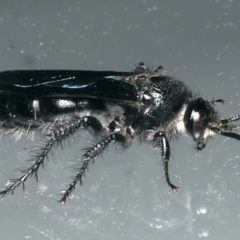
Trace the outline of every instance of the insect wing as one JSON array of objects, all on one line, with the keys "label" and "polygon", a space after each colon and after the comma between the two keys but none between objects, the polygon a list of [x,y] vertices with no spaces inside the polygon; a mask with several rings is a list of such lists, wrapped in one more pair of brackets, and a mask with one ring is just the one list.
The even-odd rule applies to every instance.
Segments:
[{"label": "insect wing", "polygon": [[81,97],[98,98],[122,100],[133,101],[137,101],[137,90],[135,86],[122,80],[125,76],[126,77],[134,74],[131,72],[95,71],[85,71],[63,70],[19,70],[15,71],[6,71],[0,73],[0,92],[5,92],[11,94],[15,94],[27,96],[42,97]]}]

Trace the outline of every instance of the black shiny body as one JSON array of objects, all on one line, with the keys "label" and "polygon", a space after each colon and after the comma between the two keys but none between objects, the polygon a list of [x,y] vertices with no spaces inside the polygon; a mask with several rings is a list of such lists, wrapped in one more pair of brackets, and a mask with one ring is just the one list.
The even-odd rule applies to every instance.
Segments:
[{"label": "black shiny body", "polygon": [[[19,126],[29,124],[29,128],[39,126],[44,122],[53,122],[60,115],[67,113],[72,113],[86,109],[94,110],[95,109],[103,108],[103,102],[107,99],[116,101],[123,98],[131,101],[136,100],[137,93],[133,86],[122,81],[116,80],[128,75],[129,73],[120,72],[120,73],[113,72],[77,71],[69,71],[61,70],[55,71],[49,70],[23,71],[8,71],[0,73],[0,119],[9,127]],[[70,101],[63,106],[58,104],[58,100],[65,100]],[[39,108],[34,110],[33,103],[36,99],[39,103]]]},{"label": "black shiny body", "polygon": [[[146,129],[159,126],[159,123],[166,124],[170,121],[181,108],[184,103],[189,101],[192,97],[186,86],[181,82],[167,76],[162,76],[157,72],[152,74],[151,81],[147,80],[148,76],[137,72],[117,72],[105,71],[101,72],[91,71],[67,71],[63,70],[53,71],[35,70],[37,71],[9,71],[0,73],[0,113],[0,117],[5,127],[25,127],[27,123],[30,129],[34,127],[38,127],[45,123],[52,122],[62,116],[69,117],[77,112],[79,114],[85,111],[95,112],[109,116],[109,123],[113,121],[115,116],[125,120],[121,123],[127,126],[131,125],[136,130]],[[147,100],[143,99],[143,94],[154,93],[160,94],[159,107],[155,106],[154,99]],[[34,110],[33,101],[38,101],[39,108]],[[116,113],[113,117],[112,114],[116,108],[124,114]],[[60,100],[66,100],[65,104],[59,104]],[[145,110],[149,108],[147,115]],[[141,79],[135,77],[140,75]]]},{"label": "black shiny body", "polygon": [[109,145],[114,144],[123,149],[129,148],[133,139],[152,144],[155,149],[159,151],[162,157],[166,181],[173,191],[177,191],[177,187],[171,183],[168,171],[168,163],[170,159],[170,140],[182,133],[189,134],[197,144],[197,149],[202,150],[205,146],[208,139],[216,133],[240,140],[239,135],[233,132],[238,126],[230,125],[231,122],[239,120],[239,116],[221,120],[214,109],[214,105],[223,100],[209,101],[196,97],[182,81],[166,75],[162,66],[151,70],[140,63],[133,72],[48,70],[24,71],[8,71],[0,73],[0,117],[1,131],[5,134],[11,133],[19,140],[23,135],[33,137],[37,132],[44,133],[46,137],[46,144],[36,153],[32,160],[34,164],[22,172],[22,176],[14,180],[0,192],[1,197],[13,191],[20,185],[24,184],[28,177],[34,175],[37,181],[39,167],[43,166],[48,154],[52,151],[53,147],[72,136],[80,134],[82,129],[89,129],[97,139],[95,146],[89,147],[78,163],[77,174],[66,190],[62,192],[63,196],[59,201],[64,204],[75,188],[77,182],[82,183],[82,178],[85,174],[90,162],[94,162],[98,156],[102,154]]}]

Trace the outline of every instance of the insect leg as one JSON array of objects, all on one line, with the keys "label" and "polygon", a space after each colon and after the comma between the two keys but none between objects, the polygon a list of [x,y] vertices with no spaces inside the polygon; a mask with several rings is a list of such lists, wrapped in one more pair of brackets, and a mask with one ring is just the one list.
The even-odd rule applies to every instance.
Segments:
[{"label": "insect leg", "polygon": [[223,124],[227,124],[231,122],[240,120],[240,114],[237,115],[232,117],[231,117],[227,119],[222,119],[221,122]]},{"label": "insect leg", "polygon": [[178,187],[177,187],[171,183],[168,171],[168,164],[170,160],[170,146],[167,138],[166,137],[165,133],[161,132],[156,132],[153,138],[153,145],[156,149],[160,149],[162,156],[163,160],[163,164],[164,168],[166,181],[168,185],[173,191],[177,192]]},{"label": "insect leg", "polygon": [[90,162],[94,163],[94,162],[99,155],[103,153],[105,149],[110,145],[108,144],[115,142],[119,144],[122,148],[126,149],[129,145],[127,142],[127,138],[121,134],[115,133],[113,133],[101,139],[98,143],[91,147],[87,149],[86,154],[82,155],[81,159],[78,164],[79,165],[77,169],[77,174],[73,179],[73,180],[69,185],[68,183],[68,187],[66,190],[62,191],[63,196],[62,197],[58,202],[59,202],[63,205],[70,196],[73,191],[76,187],[77,182],[79,181],[81,186],[82,184],[82,177],[85,176],[85,173],[88,168]]},{"label": "insect leg", "polygon": [[48,155],[51,151],[53,146],[60,144],[69,137],[77,132],[78,130],[83,129],[90,127],[97,132],[103,131],[102,124],[94,117],[90,116],[82,117],[74,116],[73,118],[65,121],[62,121],[58,123],[56,122],[49,131],[47,135],[48,138],[46,142],[45,146],[40,149],[40,153],[35,156],[33,160],[34,164],[30,167],[22,171],[23,175],[19,178],[10,180],[10,184],[6,187],[0,192],[0,196],[4,197],[7,194],[11,192],[12,194],[17,187],[22,184],[24,189],[24,184],[28,177],[33,175],[38,182],[38,175],[37,177],[38,170],[40,166],[44,167],[44,161]]}]

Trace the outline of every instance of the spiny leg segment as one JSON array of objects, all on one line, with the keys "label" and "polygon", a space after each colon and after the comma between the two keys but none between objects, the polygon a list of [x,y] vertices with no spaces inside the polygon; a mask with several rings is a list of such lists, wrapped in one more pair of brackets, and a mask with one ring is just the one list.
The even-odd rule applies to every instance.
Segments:
[{"label": "spiny leg segment", "polygon": [[240,120],[240,114],[239,114],[232,117],[225,119],[221,119],[219,124],[217,125],[219,126],[211,126],[209,127],[211,131],[215,132],[217,134],[228,137],[233,138],[237,140],[240,140],[240,135],[234,132],[233,131],[240,128],[240,125],[230,125],[229,123],[233,122],[238,121]]},{"label": "spiny leg segment", "polygon": [[156,132],[153,138],[153,144],[154,148],[159,149],[160,149],[162,155],[163,161],[163,166],[165,173],[165,178],[168,185],[173,191],[177,192],[178,187],[177,187],[171,183],[168,170],[168,164],[170,160],[170,146],[167,138],[164,132]]},{"label": "spiny leg segment", "polygon": [[117,133],[113,133],[106,137],[101,139],[97,144],[92,147],[88,148],[85,154],[83,155],[82,155],[81,159],[78,164],[79,166],[77,171],[77,175],[73,178],[73,180],[69,185],[68,183],[68,187],[66,190],[62,191],[62,198],[57,202],[59,202],[63,205],[70,196],[73,191],[76,187],[77,182],[79,181],[81,186],[82,184],[82,177],[85,176],[86,170],[88,170],[88,167],[90,162],[94,163],[94,162],[99,155],[104,152],[109,145],[114,142],[119,144],[123,149],[125,149],[130,145],[128,145],[126,137],[122,135]]},{"label": "spiny leg segment", "polygon": [[95,131],[99,133],[103,132],[103,127],[101,123],[94,117],[90,116],[82,117],[75,116],[68,120],[59,122],[59,123],[56,122],[48,133],[47,136],[48,138],[45,146],[40,149],[40,153],[35,156],[33,160],[34,164],[27,169],[22,171],[23,175],[19,178],[10,180],[10,185],[6,187],[0,192],[0,196],[3,197],[11,192],[13,194],[15,189],[22,184],[24,189],[24,184],[30,175],[30,177],[34,175],[37,182],[38,178],[37,174],[40,166],[44,167],[44,161],[48,156],[49,153],[51,153],[52,147],[55,145],[61,144],[62,142],[72,135],[74,135],[78,130],[83,129],[90,127]]},{"label": "spiny leg segment", "polygon": [[231,117],[227,119],[222,119],[221,122],[223,124],[227,124],[231,122],[240,120],[240,114],[237,115],[232,117]]}]

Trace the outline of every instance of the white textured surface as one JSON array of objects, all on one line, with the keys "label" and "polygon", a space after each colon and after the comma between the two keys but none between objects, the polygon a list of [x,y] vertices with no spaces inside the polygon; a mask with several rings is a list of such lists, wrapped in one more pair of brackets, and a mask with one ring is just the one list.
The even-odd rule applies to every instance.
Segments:
[{"label": "white textured surface", "polygon": [[[148,146],[135,144],[125,153],[117,154],[111,149],[90,168],[84,181],[83,187],[78,187],[73,199],[63,207],[56,203],[59,198],[58,194],[70,180],[69,177],[74,174],[70,168],[72,163],[82,154],[81,149],[92,143],[86,141],[92,138],[84,132],[79,140],[61,150],[55,151],[55,162],[50,158],[45,171],[40,169],[38,186],[33,180],[27,181],[25,193],[19,188],[14,195],[0,201],[0,225],[1,239],[151,239],[187,239],[191,240],[203,238],[223,240],[228,239],[236,239],[240,234],[239,204],[240,192],[239,142],[216,136],[202,152],[196,153],[191,139],[183,137],[176,143],[171,143],[172,152],[171,156],[170,175],[173,183],[180,187],[178,193],[172,193],[165,184],[160,157]],[[138,61],[143,61],[152,66],[164,65],[167,69],[167,73],[182,80],[207,99],[225,98],[225,104],[219,107],[223,118],[240,113],[239,83],[240,43],[239,27],[240,27],[239,2],[227,0],[219,1],[208,0],[154,1],[84,1],[36,1],[23,0],[19,1],[4,1],[0,9],[0,70],[23,69],[79,69],[129,71]],[[38,146],[38,142],[24,141],[15,142],[13,138],[6,137],[0,141],[0,184],[4,185],[7,179],[17,177],[16,168],[29,166],[29,156],[25,149]]]}]

